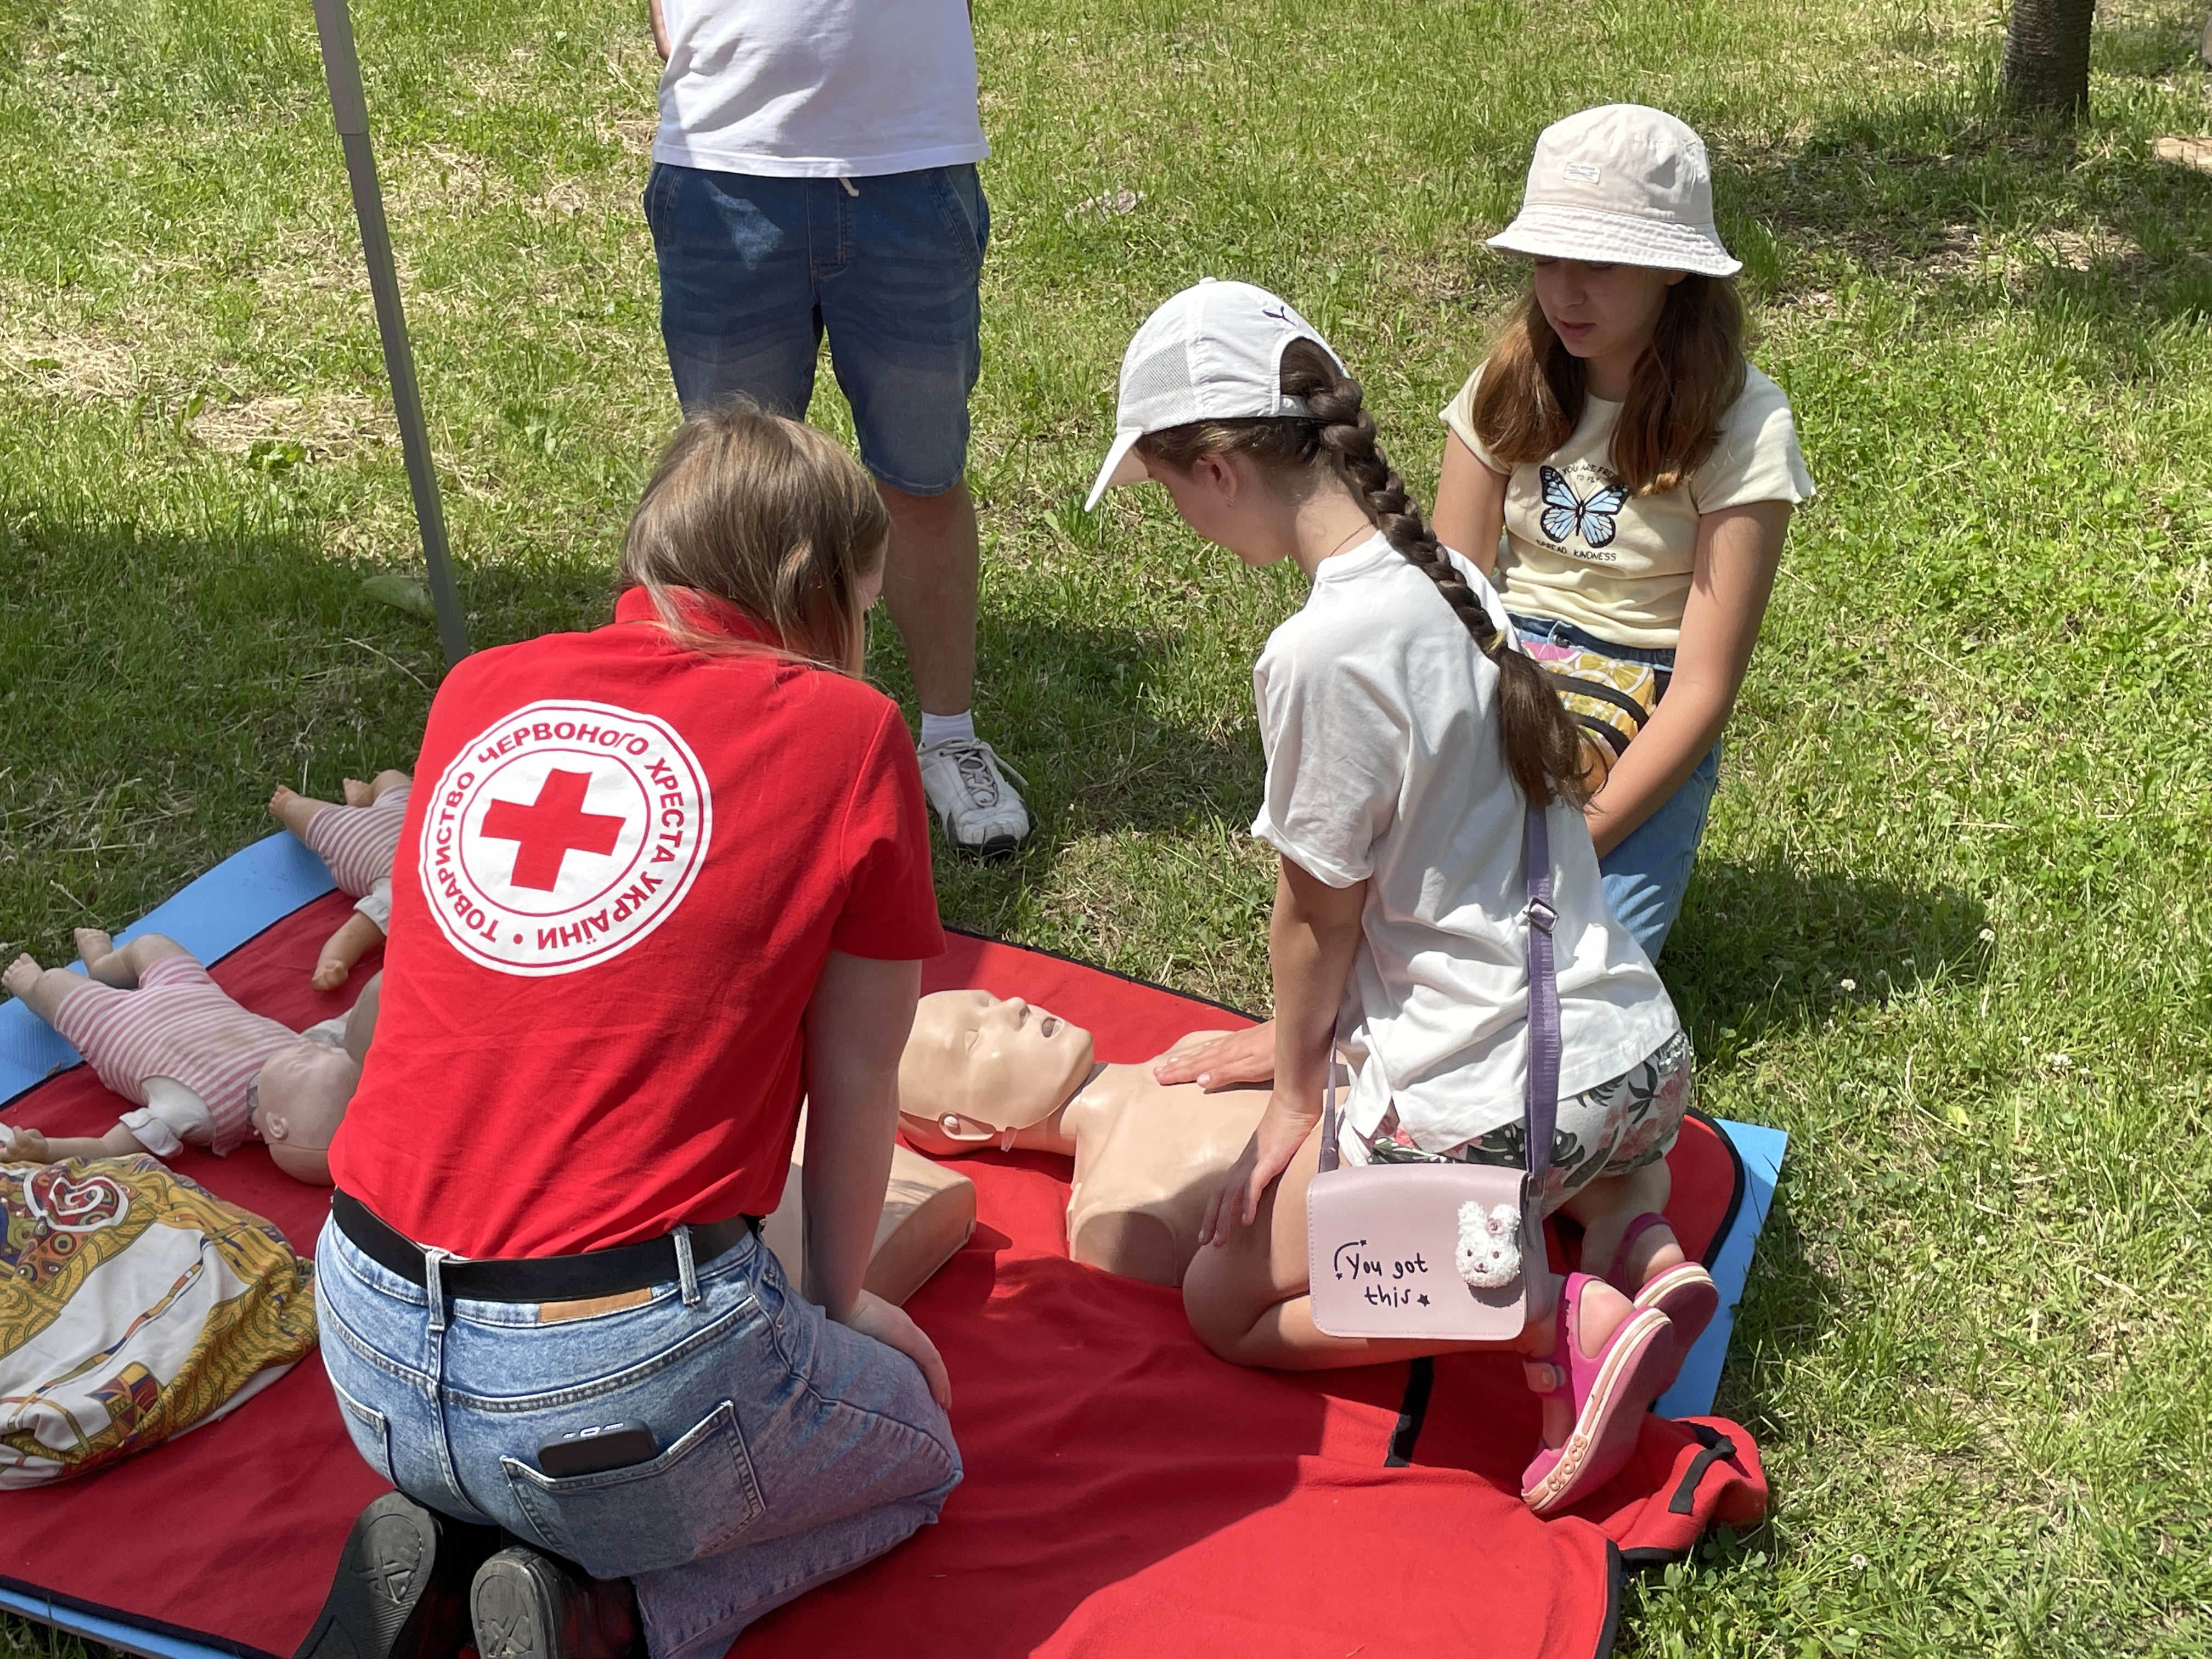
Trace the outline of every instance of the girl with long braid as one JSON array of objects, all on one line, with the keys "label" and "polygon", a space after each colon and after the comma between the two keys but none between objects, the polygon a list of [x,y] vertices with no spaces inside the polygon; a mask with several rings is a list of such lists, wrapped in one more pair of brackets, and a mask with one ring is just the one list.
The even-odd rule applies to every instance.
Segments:
[{"label": "girl with long braid", "polygon": [[1607,910],[1583,817],[1579,732],[1534,665],[1518,650],[1488,582],[1437,542],[1378,445],[1358,380],[1287,303],[1249,284],[1206,282],[1174,296],[1139,330],[1122,363],[1117,437],[1091,501],[1112,483],[1157,481],[1191,527],[1255,567],[1291,557],[1313,584],[1306,605],[1274,631],[1254,672],[1267,781],[1255,831],[1281,854],[1270,943],[1275,1021],[1225,1042],[1232,1050],[1271,1045],[1273,1088],[1258,1129],[1210,1207],[1183,1295],[1194,1330],[1220,1356],[1246,1364],[1301,1370],[1349,1366],[1490,1345],[1331,1337],[1315,1324],[1308,1291],[1306,1195],[1317,1166],[1324,1087],[1334,1048],[1352,1074],[1337,1148],[1344,1163],[1522,1163],[1528,987],[1522,824],[1527,803],[1544,806],[1549,823],[1561,1030],[1558,1120],[1541,1202],[1582,1222],[1588,1273],[1570,1274],[1554,1309],[1513,1341],[1544,1404],[1544,1443],[1524,1475],[1523,1496],[1543,1514],[1571,1505],[1610,1480],[1633,1450],[1640,1419],[1717,1306],[1711,1279],[1685,1257],[1658,1217],[1669,1191],[1664,1159],[1691,1096],[1691,1058],[1674,1011],[1647,958]]}]

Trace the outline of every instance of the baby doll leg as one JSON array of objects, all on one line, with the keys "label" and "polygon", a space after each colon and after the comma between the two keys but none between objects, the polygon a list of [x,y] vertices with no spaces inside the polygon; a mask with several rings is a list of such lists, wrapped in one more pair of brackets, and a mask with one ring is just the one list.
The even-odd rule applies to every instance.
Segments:
[{"label": "baby doll leg", "polygon": [[357,808],[369,805],[393,788],[405,786],[412,781],[410,774],[393,769],[386,769],[365,783],[348,777],[341,781],[345,805]]},{"label": "baby doll leg", "polygon": [[190,954],[179,943],[161,934],[146,934],[119,948],[114,945],[109,934],[96,929],[76,929],[74,937],[88,975],[113,988],[135,988],[143,972],[155,961]]},{"label": "baby doll leg", "polygon": [[297,838],[305,841],[307,826],[316,814],[332,803],[300,794],[285,786],[278,786],[269,801],[269,811]]},{"label": "baby doll leg", "polygon": [[70,994],[86,987],[87,979],[64,969],[44,969],[27,952],[18,956],[0,977],[0,986],[27,1005],[41,1019],[52,1025],[61,1004]]}]

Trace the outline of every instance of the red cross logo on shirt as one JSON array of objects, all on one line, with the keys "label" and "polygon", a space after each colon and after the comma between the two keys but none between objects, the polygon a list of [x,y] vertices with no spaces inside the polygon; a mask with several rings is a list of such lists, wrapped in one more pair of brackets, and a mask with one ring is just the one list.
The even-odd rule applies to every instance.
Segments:
[{"label": "red cross logo on shirt", "polygon": [[527,804],[502,799],[493,801],[483,821],[481,833],[487,837],[517,842],[518,847],[511,882],[514,886],[550,892],[556,889],[567,852],[575,849],[605,856],[614,850],[627,820],[623,816],[590,813],[581,810],[592,778],[591,774],[556,769],[547,773],[535,803]]}]

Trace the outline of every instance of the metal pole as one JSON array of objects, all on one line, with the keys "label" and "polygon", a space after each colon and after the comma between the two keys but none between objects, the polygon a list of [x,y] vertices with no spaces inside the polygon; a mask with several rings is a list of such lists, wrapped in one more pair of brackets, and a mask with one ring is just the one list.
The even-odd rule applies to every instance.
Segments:
[{"label": "metal pole", "polygon": [[337,132],[340,137],[364,252],[378,324],[442,646],[449,667],[471,649],[453,572],[436,475],[422,412],[369,135],[364,94],[347,0],[312,0]]}]

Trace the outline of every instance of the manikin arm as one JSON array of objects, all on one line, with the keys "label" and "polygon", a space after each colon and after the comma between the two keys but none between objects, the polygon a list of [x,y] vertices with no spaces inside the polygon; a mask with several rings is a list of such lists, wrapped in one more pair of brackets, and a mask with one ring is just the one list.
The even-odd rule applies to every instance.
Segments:
[{"label": "manikin arm", "polygon": [[311,981],[317,990],[333,991],[343,984],[358,960],[384,942],[385,934],[373,920],[356,910],[323,945]]},{"label": "manikin arm", "polygon": [[48,1138],[37,1130],[0,1126],[0,1161],[39,1164],[55,1163],[75,1158],[100,1158],[144,1154],[149,1149],[125,1126],[118,1123],[102,1137]]},{"label": "manikin arm", "polygon": [[823,1307],[829,1317],[896,1347],[915,1360],[941,1406],[949,1401],[949,1380],[933,1344],[902,1310],[863,1289],[886,1192],[898,1113],[897,1070],[920,993],[919,962],[880,962],[832,951],[826,960],[808,1006],[805,1034],[809,1102],[803,1181],[806,1295]]}]

